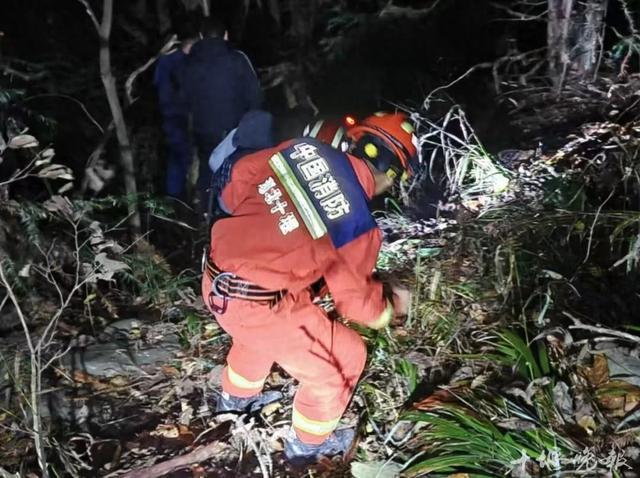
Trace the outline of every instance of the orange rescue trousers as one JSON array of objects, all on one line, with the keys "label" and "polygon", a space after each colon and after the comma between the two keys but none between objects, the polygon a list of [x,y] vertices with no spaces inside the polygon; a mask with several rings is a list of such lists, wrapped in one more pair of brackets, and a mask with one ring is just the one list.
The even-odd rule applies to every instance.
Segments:
[{"label": "orange rescue trousers", "polygon": [[[335,429],[351,398],[366,361],[366,347],[359,334],[338,322],[330,320],[322,309],[312,303],[309,291],[303,291],[296,295],[288,294],[278,303],[272,307],[266,304],[230,298],[224,314],[214,314],[218,322],[234,341],[227,357],[227,365],[223,371],[222,387],[225,392],[238,397],[247,397],[260,393],[273,364],[277,363],[289,374],[300,382],[293,404],[292,425],[299,439],[308,444],[322,443]],[[207,305],[211,281],[205,273],[202,284],[203,296]]]}]

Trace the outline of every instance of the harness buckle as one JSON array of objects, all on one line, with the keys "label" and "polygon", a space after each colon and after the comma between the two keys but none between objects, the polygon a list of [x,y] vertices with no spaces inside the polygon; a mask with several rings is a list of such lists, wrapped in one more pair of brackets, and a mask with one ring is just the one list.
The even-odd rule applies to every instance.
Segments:
[{"label": "harness buckle", "polygon": [[224,278],[228,278],[232,279],[237,278],[235,274],[228,272],[222,272],[215,277],[212,281],[211,286],[211,291],[215,296],[226,299],[228,295],[221,292],[218,288],[218,283],[220,279]]},{"label": "harness buckle", "polygon": [[[235,274],[228,272],[222,272],[215,277],[212,281],[211,286],[211,291],[209,295],[209,304],[211,309],[214,313],[222,315],[226,312],[229,298],[228,294],[226,294],[219,290],[218,285],[219,280],[223,278],[227,278],[232,279],[237,278]],[[217,305],[214,300],[216,297],[222,299],[222,305]]]}]

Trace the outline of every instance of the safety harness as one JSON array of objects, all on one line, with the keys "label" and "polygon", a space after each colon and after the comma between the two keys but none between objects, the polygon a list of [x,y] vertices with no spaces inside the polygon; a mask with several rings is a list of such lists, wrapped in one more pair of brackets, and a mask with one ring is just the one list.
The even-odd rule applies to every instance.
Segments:
[{"label": "safety harness", "polygon": [[[223,314],[226,312],[227,304],[230,298],[257,302],[272,306],[278,303],[286,294],[287,290],[267,290],[249,281],[239,278],[233,273],[221,271],[209,258],[205,263],[205,272],[211,280],[211,290],[208,297],[209,305],[214,313]],[[222,301],[220,305],[216,303],[216,297]]]},{"label": "safety harness", "polygon": [[[342,247],[375,227],[376,224],[368,208],[367,196],[345,154],[313,138],[301,138],[271,157],[268,162],[273,172],[285,190],[312,238],[318,239],[327,235],[336,248]],[[203,260],[203,272],[210,277],[212,282],[208,299],[211,310],[215,313],[225,314],[229,298],[253,301],[273,306],[286,295],[287,290],[267,290],[230,272],[221,271],[209,258],[208,250],[206,248]],[[277,187],[274,178],[270,176],[271,188]],[[258,192],[267,182],[258,187]],[[296,217],[295,226],[299,227]]]}]

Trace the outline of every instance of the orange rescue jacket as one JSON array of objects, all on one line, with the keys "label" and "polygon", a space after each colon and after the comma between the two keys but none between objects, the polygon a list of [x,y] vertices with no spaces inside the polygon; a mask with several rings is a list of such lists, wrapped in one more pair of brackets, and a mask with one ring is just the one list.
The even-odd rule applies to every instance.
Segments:
[{"label": "orange rescue jacket", "polygon": [[[274,290],[285,289],[294,294],[302,291],[324,276],[339,313],[346,319],[376,328],[384,326],[391,320],[392,308],[383,295],[382,284],[372,276],[381,244],[381,232],[376,226],[337,249],[327,235],[315,240],[304,226],[292,228],[283,223],[283,219],[291,219],[294,224],[302,225],[303,221],[288,194],[269,164],[269,159],[276,153],[285,149],[294,142],[289,141],[280,145],[245,156],[234,165],[230,180],[222,191],[221,199],[231,216],[216,222],[212,228],[210,258],[222,270],[233,273],[264,288]],[[363,160],[347,155],[350,164],[363,190],[370,200],[375,188],[373,174]]]}]

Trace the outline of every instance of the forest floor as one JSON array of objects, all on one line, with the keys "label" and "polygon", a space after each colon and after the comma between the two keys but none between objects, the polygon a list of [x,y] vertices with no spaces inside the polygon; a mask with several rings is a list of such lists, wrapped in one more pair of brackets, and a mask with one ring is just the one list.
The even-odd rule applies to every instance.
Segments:
[{"label": "forest floor", "polygon": [[[369,362],[342,425],[358,427],[358,440],[347,460],[335,458],[304,469],[293,469],[282,460],[282,440],[288,429],[295,382],[277,367],[267,380],[267,388],[282,391],[285,398],[251,415],[215,415],[212,410],[229,339],[203,307],[196,269],[175,270],[167,261],[153,235],[134,244],[122,244],[121,223],[112,219],[112,210],[124,207],[117,199],[69,200],[57,195],[42,204],[2,203],[2,280],[16,298],[4,297],[15,306],[0,320],[0,477],[39,476],[37,455],[46,452],[52,476],[129,477],[280,477],[513,476],[636,476],[640,466],[640,291],[637,279],[640,256],[640,122],[625,105],[638,105],[637,88],[615,100],[612,85],[595,120],[571,126],[548,147],[532,142],[531,147],[488,154],[460,109],[454,108],[436,122],[416,112],[425,164],[435,164],[376,215],[385,238],[377,269],[382,279],[401,281],[415,292],[407,320],[382,331],[360,330],[368,344]],[[429,172],[445,181],[438,216],[417,220],[430,181]],[[189,241],[190,235],[154,200],[144,203],[151,217],[163,218],[163,232]],[[11,238],[26,237],[34,247],[26,248]],[[584,97],[573,97],[566,102],[579,109]],[[32,432],[37,424],[42,431],[40,444]]]}]

